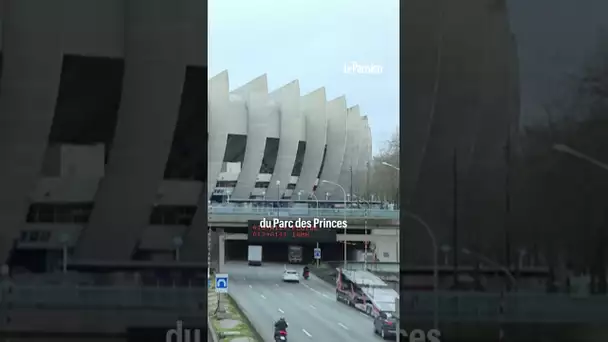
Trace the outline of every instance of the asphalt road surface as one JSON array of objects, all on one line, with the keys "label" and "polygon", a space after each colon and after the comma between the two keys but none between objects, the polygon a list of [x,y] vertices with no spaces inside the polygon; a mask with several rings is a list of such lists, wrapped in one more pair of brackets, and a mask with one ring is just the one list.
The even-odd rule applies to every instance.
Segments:
[{"label": "asphalt road surface", "polygon": [[[288,332],[288,340],[292,342],[301,342],[320,341],[329,342],[358,341],[362,342],[381,341],[373,332],[373,319],[335,300],[335,290],[332,286],[313,276],[308,280],[301,279],[300,284],[292,283],[282,283],[282,273],[285,266],[281,264],[265,264],[261,266],[249,266],[244,262],[228,262],[221,273],[229,273],[229,293],[234,298],[265,341],[273,341],[273,324],[279,317],[285,317],[289,325]],[[295,270],[302,271],[300,266],[293,266]]]}]

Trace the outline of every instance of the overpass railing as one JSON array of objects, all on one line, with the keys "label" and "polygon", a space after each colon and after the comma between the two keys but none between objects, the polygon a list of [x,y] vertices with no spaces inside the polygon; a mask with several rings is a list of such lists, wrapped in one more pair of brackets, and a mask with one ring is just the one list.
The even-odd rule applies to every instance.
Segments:
[{"label": "overpass railing", "polygon": [[35,286],[12,285],[3,287],[0,296],[0,307],[22,308],[107,309],[160,310],[194,312],[204,310],[204,303],[206,290],[202,288],[192,288],[178,287],[174,288],[150,287],[119,287],[56,285],[39,285]]},{"label": "overpass railing", "polygon": [[[442,322],[494,322],[501,321],[513,323],[580,323],[587,322],[608,323],[608,296],[574,297],[568,294],[528,293],[509,293],[501,295],[500,293],[456,292],[439,292],[439,316]],[[434,311],[434,298],[433,291],[427,292],[401,292],[400,297],[402,307],[401,318],[407,320],[432,320]]]},{"label": "overpass railing", "polygon": [[349,208],[345,209],[311,208],[283,208],[261,207],[225,206],[211,206],[208,210],[208,215],[230,215],[257,218],[262,218],[271,216],[276,217],[292,217],[296,218],[303,217],[344,218],[357,218],[362,219],[366,218],[399,220],[399,210],[368,209],[354,209]]}]

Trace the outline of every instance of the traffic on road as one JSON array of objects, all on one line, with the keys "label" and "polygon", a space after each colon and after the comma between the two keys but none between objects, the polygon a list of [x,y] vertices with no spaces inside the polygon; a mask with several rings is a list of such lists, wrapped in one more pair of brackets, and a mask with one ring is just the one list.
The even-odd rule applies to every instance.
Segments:
[{"label": "traffic on road", "polygon": [[261,266],[249,266],[247,262],[227,262],[222,272],[230,275],[230,287],[228,291],[265,341],[280,341],[276,335],[275,323],[282,317],[288,325],[286,339],[293,342],[299,342],[316,340],[331,341],[357,341],[366,342],[383,339],[377,334],[377,328],[373,318],[364,312],[357,311],[336,301],[335,288],[310,274],[309,280],[299,277],[299,282],[283,282],[286,270],[291,271],[296,267],[278,263],[265,263]]}]

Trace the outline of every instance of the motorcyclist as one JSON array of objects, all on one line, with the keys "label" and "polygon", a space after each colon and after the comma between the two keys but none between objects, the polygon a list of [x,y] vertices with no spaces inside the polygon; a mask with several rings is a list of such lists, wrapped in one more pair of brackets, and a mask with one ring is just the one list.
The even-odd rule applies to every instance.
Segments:
[{"label": "motorcyclist", "polygon": [[310,272],[308,271],[310,271],[308,266],[304,266],[303,273],[305,276]]},{"label": "motorcyclist", "polygon": [[275,336],[277,335],[279,331],[286,331],[288,324],[283,316],[278,321],[276,321],[274,325],[275,329]]}]

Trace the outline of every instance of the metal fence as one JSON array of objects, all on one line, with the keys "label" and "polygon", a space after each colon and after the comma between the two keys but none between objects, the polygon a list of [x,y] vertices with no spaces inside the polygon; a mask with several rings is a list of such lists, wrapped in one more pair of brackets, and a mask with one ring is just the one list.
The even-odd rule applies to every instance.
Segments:
[{"label": "metal fence", "polygon": [[206,288],[192,288],[178,287],[174,288],[138,287],[71,286],[61,285],[17,286],[4,284],[0,293],[0,306],[15,308],[67,308],[90,309],[142,309],[192,311],[204,310],[204,301],[206,301]]},{"label": "metal fence", "polygon": [[342,218],[345,216],[348,218],[374,218],[399,220],[399,210],[368,209],[353,209],[349,208],[345,209],[309,208],[283,208],[263,207],[219,206],[211,206],[208,212],[211,215],[238,215],[259,217],[261,218],[270,216],[289,217],[301,217],[305,216],[331,218]]},{"label": "metal fence", "polygon": [[[455,322],[473,321],[477,322],[490,321],[556,323],[568,323],[587,322],[608,323],[608,296],[574,297],[566,294],[483,293],[463,292],[439,292],[439,316],[442,321]],[[408,320],[431,320],[434,312],[434,292],[402,292],[400,298],[402,307],[401,318]]]}]

